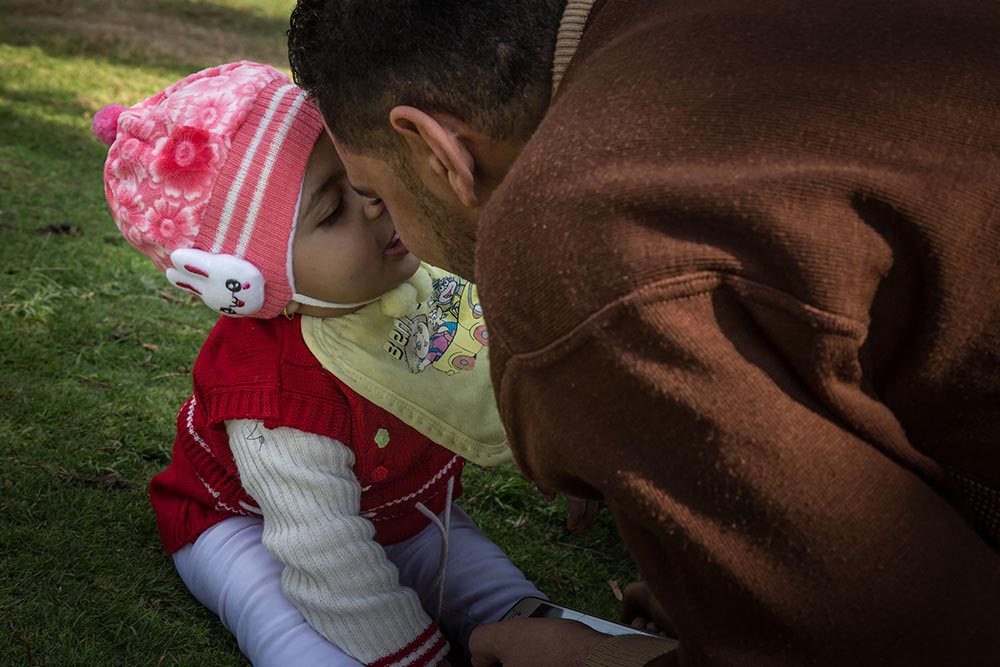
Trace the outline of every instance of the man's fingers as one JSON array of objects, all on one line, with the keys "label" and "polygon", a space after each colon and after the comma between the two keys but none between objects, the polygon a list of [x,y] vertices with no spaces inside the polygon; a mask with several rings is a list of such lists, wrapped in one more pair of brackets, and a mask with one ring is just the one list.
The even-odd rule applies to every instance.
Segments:
[{"label": "man's fingers", "polygon": [[641,621],[647,624],[646,629],[657,634],[665,633],[670,636],[676,636],[674,629],[664,609],[656,599],[645,582],[640,581],[628,584],[623,591],[623,604],[620,616],[620,622],[642,629],[642,625],[636,625],[636,621]]},{"label": "man's fingers", "polygon": [[536,484],[535,487],[539,492],[547,501],[551,502],[555,500],[556,496],[555,492],[549,489],[543,487]]},{"label": "man's fingers", "polygon": [[567,528],[571,531],[581,533],[585,532],[594,522],[600,510],[601,505],[600,501],[579,499],[577,498],[567,497],[569,511],[567,519]]},{"label": "man's fingers", "polygon": [[644,617],[638,616],[631,620],[630,627],[637,629],[644,629],[648,622]]},{"label": "man's fingers", "polygon": [[580,532],[584,532],[590,528],[596,520],[602,505],[600,501],[587,501],[586,513],[583,521],[579,528]]},{"label": "man's fingers", "polygon": [[[620,617],[620,621],[631,625],[635,621],[645,621],[649,616],[649,590],[644,582],[634,582],[627,585],[622,592],[622,609]],[[633,625],[633,627],[642,627],[638,626]]]}]

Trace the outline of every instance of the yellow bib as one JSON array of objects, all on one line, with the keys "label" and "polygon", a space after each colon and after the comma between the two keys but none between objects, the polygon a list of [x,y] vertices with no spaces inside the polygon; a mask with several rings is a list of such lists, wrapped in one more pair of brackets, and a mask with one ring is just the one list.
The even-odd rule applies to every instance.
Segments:
[{"label": "yellow bib", "polygon": [[376,302],[346,316],[331,318],[302,317],[302,330],[305,343],[323,366],[359,394],[393,414],[425,436],[470,461],[483,466],[492,466],[511,458],[491,386],[487,352],[488,336],[476,287],[472,283],[424,263],[411,279]]}]

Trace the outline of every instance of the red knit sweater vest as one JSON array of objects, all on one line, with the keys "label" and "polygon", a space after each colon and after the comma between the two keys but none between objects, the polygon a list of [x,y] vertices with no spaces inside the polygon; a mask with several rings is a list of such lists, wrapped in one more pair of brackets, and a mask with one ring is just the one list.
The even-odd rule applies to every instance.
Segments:
[{"label": "red knit sweater vest", "polygon": [[299,318],[262,320],[222,317],[202,347],[193,371],[193,394],[180,409],[171,463],[151,480],[150,494],[163,546],[171,553],[192,542],[211,525],[233,516],[260,514],[255,501],[243,488],[229,445],[224,422],[235,419],[259,419],[266,428],[288,427],[336,439],[351,448],[355,456],[354,471],[363,489],[360,512],[374,523],[377,541],[385,546],[408,538],[422,530],[429,521],[413,507],[420,502],[436,513],[443,511],[447,479],[456,477],[455,498],[461,493],[460,476],[463,460],[356,393],[320,366],[302,340]]}]

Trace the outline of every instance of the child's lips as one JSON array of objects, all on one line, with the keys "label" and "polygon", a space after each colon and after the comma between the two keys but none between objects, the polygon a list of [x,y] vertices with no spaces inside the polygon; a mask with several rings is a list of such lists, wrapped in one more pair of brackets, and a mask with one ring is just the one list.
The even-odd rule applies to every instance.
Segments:
[{"label": "child's lips", "polygon": [[408,254],[409,251],[400,239],[398,235],[394,233],[392,238],[385,248],[384,253],[385,255],[394,256]]}]

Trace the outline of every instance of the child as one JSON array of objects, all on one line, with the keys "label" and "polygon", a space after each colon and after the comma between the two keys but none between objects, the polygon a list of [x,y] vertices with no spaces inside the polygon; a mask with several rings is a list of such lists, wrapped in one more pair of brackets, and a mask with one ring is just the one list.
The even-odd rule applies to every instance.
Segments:
[{"label": "child", "polygon": [[[382,203],[353,192],[312,101],[281,72],[263,65],[240,61],[194,73],[132,108],[106,107],[95,116],[94,130],[110,147],[105,169],[105,190],[114,219],[127,240],[165,272],[168,280],[223,314],[206,341],[193,368],[194,393],[180,409],[171,463],[151,481],[151,497],[162,541],[190,592],[222,618],[253,665],[442,665],[449,646],[428,611],[462,647],[475,625],[496,620],[519,599],[539,592],[451,500],[460,493],[461,454],[493,464],[506,452],[481,348],[487,342],[473,286],[418,262],[400,241]],[[451,342],[430,367],[406,360],[407,350],[423,349],[416,329]]]}]

